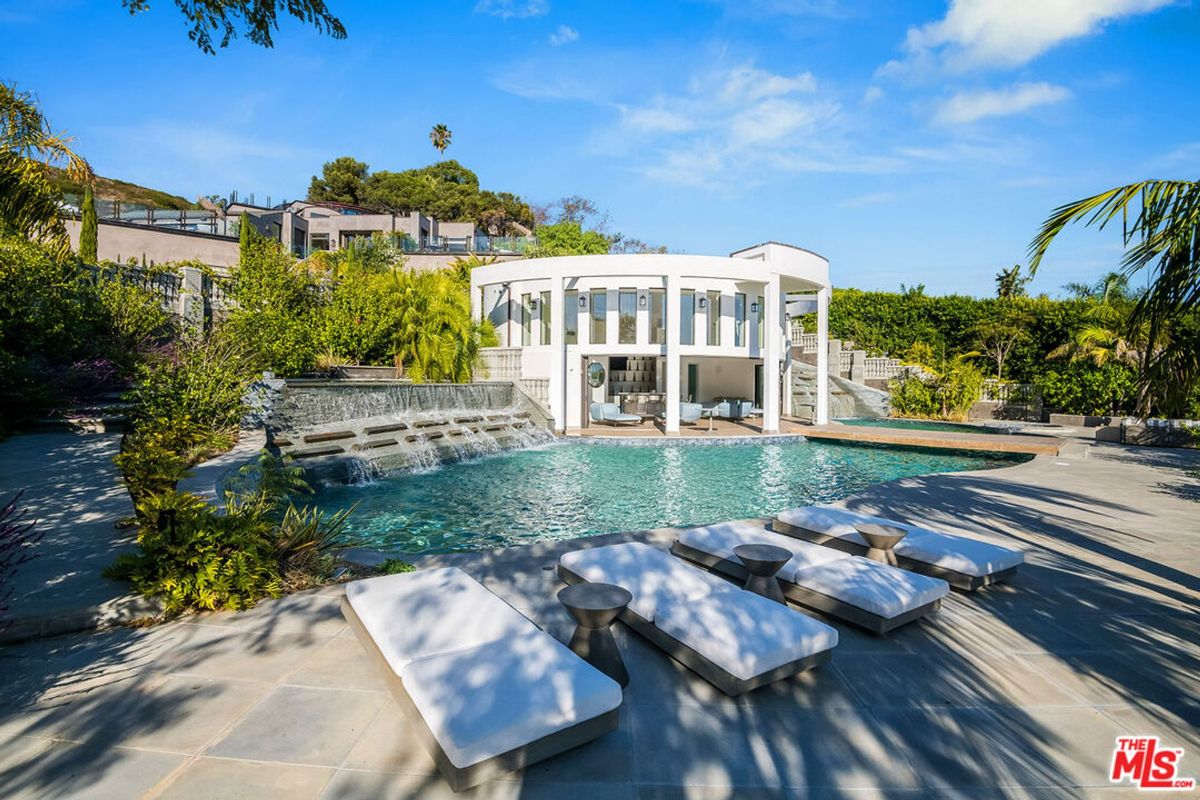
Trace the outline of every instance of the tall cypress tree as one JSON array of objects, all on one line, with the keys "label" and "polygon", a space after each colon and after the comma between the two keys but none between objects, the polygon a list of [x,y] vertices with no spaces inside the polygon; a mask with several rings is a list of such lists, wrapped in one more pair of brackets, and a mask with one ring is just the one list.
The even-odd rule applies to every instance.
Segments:
[{"label": "tall cypress tree", "polygon": [[247,213],[243,212],[240,216],[239,221],[239,260],[243,264],[247,256],[248,247],[254,239],[256,232]]},{"label": "tall cypress tree", "polygon": [[98,260],[98,222],[93,189],[91,185],[87,184],[84,189],[82,204],[82,216],[79,246],[79,258],[87,264],[96,264]]}]

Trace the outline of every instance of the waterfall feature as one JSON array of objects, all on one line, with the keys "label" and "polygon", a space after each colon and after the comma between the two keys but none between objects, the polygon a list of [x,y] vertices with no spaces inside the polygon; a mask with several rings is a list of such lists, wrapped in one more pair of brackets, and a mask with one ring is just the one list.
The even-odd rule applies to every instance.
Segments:
[{"label": "waterfall feature", "polygon": [[[830,397],[829,414],[831,419],[846,417],[888,417],[888,393],[883,391],[855,383],[839,376],[829,375]],[[815,407],[817,367],[793,359],[792,366],[793,409],[802,415]]]},{"label": "waterfall feature", "polygon": [[267,423],[271,444],[303,466],[312,478],[368,485],[384,474],[395,471],[431,471],[448,462],[474,460],[504,451],[542,445],[555,440],[547,413],[510,382],[417,385],[395,381],[323,381],[289,380]]}]

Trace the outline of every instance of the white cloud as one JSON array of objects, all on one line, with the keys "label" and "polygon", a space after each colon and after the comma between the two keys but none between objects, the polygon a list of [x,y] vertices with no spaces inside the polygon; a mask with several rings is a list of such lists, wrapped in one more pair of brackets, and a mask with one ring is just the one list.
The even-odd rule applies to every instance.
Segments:
[{"label": "white cloud", "polygon": [[1031,83],[1020,83],[1001,89],[977,91],[968,91],[957,93],[941,104],[935,115],[935,121],[942,124],[953,125],[970,123],[984,118],[1016,114],[1036,107],[1060,102],[1070,97],[1070,92],[1063,87],[1043,82]]},{"label": "white cloud", "polygon": [[558,27],[555,32],[551,33],[548,38],[549,43],[554,46],[562,46],[576,41],[580,38],[578,31],[567,25],[563,24]]},{"label": "white cloud", "polygon": [[541,16],[549,12],[549,5],[547,0],[478,0],[474,8],[476,13],[484,13],[504,19],[515,18],[524,18]]},{"label": "white cloud", "polygon": [[622,126],[630,130],[643,133],[681,133],[694,130],[698,125],[697,121],[682,113],[658,107],[632,108],[620,106]]},{"label": "white cloud", "polygon": [[1011,67],[1025,64],[1065,41],[1094,34],[1108,24],[1122,18],[1149,12],[1170,4],[1174,0],[952,0],[944,19],[909,29],[904,44],[906,59],[887,63],[881,70],[886,73],[903,72],[915,66],[928,66],[937,60],[954,69],[967,69],[989,66]]},{"label": "white cloud", "polygon": [[883,89],[877,86],[872,85],[865,90],[862,99],[862,103],[865,105],[874,103],[882,99],[886,95]]},{"label": "white cloud", "polygon": [[777,75],[749,66],[742,66],[733,69],[725,76],[719,91],[723,99],[731,101],[756,100],[769,97],[778,97],[800,92],[808,93],[815,92],[817,87],[815,78],[809,71],[790,76]]}]

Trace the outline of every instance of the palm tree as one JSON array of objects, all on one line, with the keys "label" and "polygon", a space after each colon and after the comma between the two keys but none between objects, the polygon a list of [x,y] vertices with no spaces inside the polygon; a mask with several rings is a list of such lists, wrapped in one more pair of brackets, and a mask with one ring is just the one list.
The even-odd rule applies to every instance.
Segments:
[{"label": "palm tree", "polygon": [[1035,273],[1053,240],[1070,224],[1079,222],[1102,229],[1119,217],[1123,226],[1123,242],[1127,250],[1122,260],[1122,272],[1127,278],[1148,268],[1152,277],[1148,288],[1134,306],[1133,322],[1145,321],[1149,325],[1150,340],[1156,340],[1175,315],[1200,308],[1200,181],[1150,180],[1117,188],[1061,206],[1052,212],[1029,246],[1031,274]]},{"label": "palm tree", "polygon": [[[1120,217],[1125,249],[1120,273],[1127,278],[1148,269],[1150,277],[1146,290],[1137,298],[1125,324],[1125,332],[1109,330],[1107,336],[1085,336],[1084,350],[1120,357],[1123,353],[1139,363],[1139,412],[1150,413],[1152,406],[1173,417],[1187,414],[1186,403],[1180,404],[1180,393],[1163,383],[1169,361],[1174,374],[1200,374],[1200,353],[1178,353],[1170,332],[1173,326],[1200,310],[1200,181],[1150,180],[1115,188],[1059,207],[1052,212],[1030,244],[1030,274],[1035,273],[1054,239],[1069,225],[1078,222],[1102,229]],[[1124,347],[1118,347],[1117,334],[1124,337]],[[1101,314],[1111,314],[1116,309],[1102,309]],[[1176,367],[1183,362],[1190,364],[1186,369]]]},{"label": "palm tree", "polygon": [[429,135],[430,140],[439,153],[444,153],[447,148],[451,143],[452,133],[446,125],[438,123],[432,128]]},{"label": "palm tree", "polygon": [[54,133],[32,94],[18,91],[12,84],[0,83],[0,233],[15,234],[29,239],[42,240],[64,254],[69,251],[69,241],[61,217],[62,195],[50,181],[50,166],[62,167],[72,181],[91,183],[95,177],[88,163],[71,149],[69,136]]}]

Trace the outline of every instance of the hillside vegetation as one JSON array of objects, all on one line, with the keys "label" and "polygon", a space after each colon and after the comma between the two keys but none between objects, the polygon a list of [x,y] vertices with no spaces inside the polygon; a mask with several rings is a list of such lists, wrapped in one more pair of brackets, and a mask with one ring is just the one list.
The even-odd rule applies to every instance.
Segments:
[{"label": "hillside vegetation", "polygon": [[[116,179],[95,175],[94,193],[97,200],[112,200],[164,209],[188,210],[200,208],[197,204],[181,196]],[[67,194],[83,195],[83,183],[70,179],[64,171],[51,167],[50,181],[60,191]]]}]

